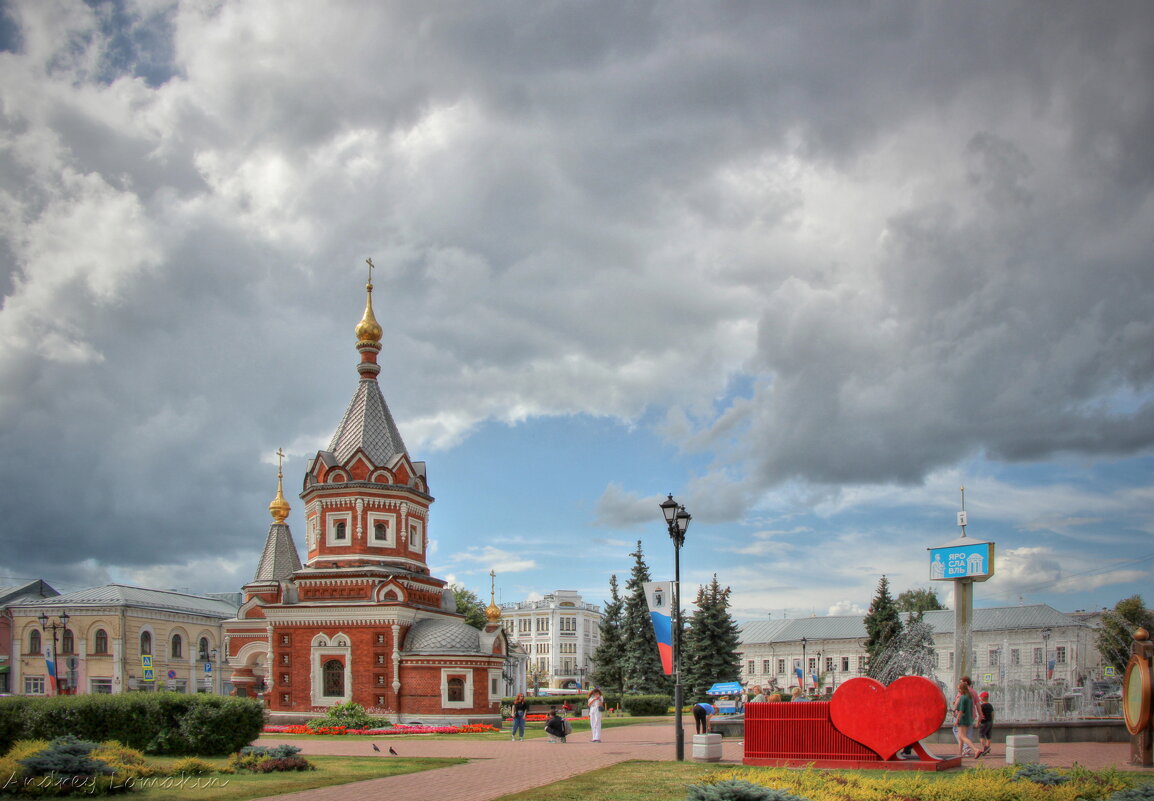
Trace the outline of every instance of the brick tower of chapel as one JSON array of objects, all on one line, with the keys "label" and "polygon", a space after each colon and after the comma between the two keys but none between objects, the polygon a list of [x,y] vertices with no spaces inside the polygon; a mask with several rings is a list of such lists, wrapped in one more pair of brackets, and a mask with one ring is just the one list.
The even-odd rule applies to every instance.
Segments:
[{"label": "brick tower of chapel", "polygon": [[360,357],[357,388],[327,448],[309,461],[301,494],[306,518],[306,559],[302,566],[287,522],[289,506],[282,493],[279,470],[277,496],[269,507],[273,520],[254,579],[244,586],[245,600],[235,620],[225,623],[231,679],[238,695],[262,694],[273,719],[292,720],[317,715],[336,704],[354,700],[372,713],[396,720],[498,722],[508,641],[494,620],[482,632],[464,623],[446,581],[431,576],[426,560],[430,496],[424,462],[412,462],[377,382],[383,330],[373,314],[372,281],[367,282],[365,313],[355,330]]}]

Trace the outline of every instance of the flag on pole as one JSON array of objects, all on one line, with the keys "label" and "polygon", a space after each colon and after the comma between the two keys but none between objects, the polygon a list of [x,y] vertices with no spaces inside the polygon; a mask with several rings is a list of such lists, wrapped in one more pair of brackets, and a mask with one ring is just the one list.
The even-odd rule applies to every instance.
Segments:
[{"label": "flag on pole", "polygon": [[673,582],[648,582],[643,584],[659,654],[664,674],[670,676],[673,672],[673,622],[672,618]]},{"label": "flag on pole", "polygon": [[1047,679],[1052,679],[1055,666],[1055,659],[1048,660],[1047,669]]},{"label": "flag on pole", "polygon": [[801,667],[795,667],[795,674],[797,678],[799,687],[804,690],[804,676],[803,671]]},{"label": "flag on pole", "polygon": [[58,685],[55,656],[52,644],[48,642],[45,646],[44,652],[46,667],[49,679],[50,694],[54,696],[58,694]]}]

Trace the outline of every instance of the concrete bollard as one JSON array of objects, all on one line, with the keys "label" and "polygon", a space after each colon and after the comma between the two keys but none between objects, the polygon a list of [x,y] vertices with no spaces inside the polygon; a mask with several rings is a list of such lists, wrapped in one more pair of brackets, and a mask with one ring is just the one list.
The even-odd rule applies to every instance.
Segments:
[{"label": "concrete bollard", "polygon": [[692,759],[696,762],[720,762],[722,755],[722,734],[694,734],[692,744]]},{"label": "concrete bollard", "polygon": [[1006,764],[1016,764],[1035,763],[1039,762],[1039,740],[1037,735],[1011,735],[1006,737],[1006,745],[1005,760]]}]

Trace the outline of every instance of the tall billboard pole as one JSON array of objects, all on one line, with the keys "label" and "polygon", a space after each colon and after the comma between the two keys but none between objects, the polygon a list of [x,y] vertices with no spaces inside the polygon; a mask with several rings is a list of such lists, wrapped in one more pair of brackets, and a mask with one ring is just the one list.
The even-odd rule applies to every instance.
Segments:
[{"label": "tall billboard pole", "polygon": [[954,644],[954,685],[965,675],[971,675],[973,602],[973,586],[975,582],[985,581],[994,575],[995,543],[968,536],[966,528],[968,522],[965,507],[965,486],[961,490],[961,509],[957,514],[957,524],[961,529],[961,536],[940,546],[930,548],[930,579],[934,581],[953,581],[955,609]]}]

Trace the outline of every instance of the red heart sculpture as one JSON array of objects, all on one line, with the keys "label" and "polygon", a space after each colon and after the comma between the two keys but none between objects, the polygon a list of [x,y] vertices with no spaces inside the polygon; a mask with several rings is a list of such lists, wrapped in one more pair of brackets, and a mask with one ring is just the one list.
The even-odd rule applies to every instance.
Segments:
[{"label": "red heart sculpture", "polygon": [[927,678],[916,676],[906,676],[897,679],[887,687],[874,679],[866,677],[853,678],[840,685],[830,699],[830,720],[836,729],[875,752],[884,760],[891,759],[898,750],[933,734],[942,725],[946,711],[946,701],[939,687]]}]

